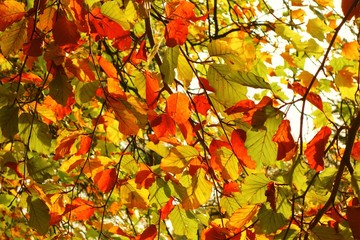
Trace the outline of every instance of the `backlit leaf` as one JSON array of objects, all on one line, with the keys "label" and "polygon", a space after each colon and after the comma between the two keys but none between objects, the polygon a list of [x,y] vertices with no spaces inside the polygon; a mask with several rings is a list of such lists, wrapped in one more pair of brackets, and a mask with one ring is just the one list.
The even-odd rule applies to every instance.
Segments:
[{"label": "backlit leaf", "polygon": [[308,162],[311,168],[318,172],[324,169],[324,151],[327,143],[331,134],[331,130],[330,128],[325,126],[320,129],[320,130],[308,144],[306,149],[305,152],[304,152],[308,160]]},{"label": "backlit leaf", "polygon": [[[359,55],[358,48],[359,50],[359,45],[357,41],[351,41],[353,42],[348,42],[343,45],[342,54],[342,55],[348,59],[353,60],[357,60],[359,59]],[[345,1],[345,0],[342,2],[351,2],[349,1]],[[359,5],[360,7],[360,4]],[[360,13],[359,14],[360,16]]]},{"label": "backlit leaf", "polygon": [[289,120],[282,120],[281,124],[280,124],[276,133],[273,137],[272,140],[277,143],[278,147],[277,160],[285,159],[286,160],[290,160],[292,157],[294,153],[293,151],[296,145],[293,138],[291,133],[290,122]]},{"label": "backlit leaf", "polygon": [[244,182],[241,188],[241,192],[243,195],[247,200],[249,204],[255,204],[262,203],[266,202],[266,197],[265,193],[267,189],[267,186],[270,181],[265,175],[261,174],[253,174],[246,177]]},{"label": "backlit leaf", "polygon": [[170,95],[167,100],[166,110],[170,117],[173,118],[176,123],[180,124],[184,123],[190,118],[191,112],[189,106],[190,102],[188,97],[184,94],[182,93],[175,93],[171,95]]},{"label": "backlit leaf", "polygon": [[227,224],[229,228],[235,228],[242,229],[248,222],[252,220],[252,219],[259,209],[259,206],[257,205],[247,205],[239,209],[232,214],[228,223]]},{"label": "backlit leaf", "polygon": [[248,155],[248,151],[246,147],[245,146],[246,137],[246,133],[245,131],[241,129],[237,129],[232,132],[231,137],[231,143],[233,147],[235,155],[239,160],[241,164],[249,168],[254,169],[256,168],[256,162],[252,160],[250,156]]},{"label": "backlit leaf", "polygon": [[354,143],[353,148],[351,153],[351,157],[357,161],[360,161],[360,141],[358,141]]},{"label": "backlit leaf", "polygon": [[135,239],[137,240],[151,240],[156,238],[157,234],[157,229],[155,225],[151,225],[147,228],[146,228],[140,236]]},{"label": "backlit leaf", "polygon": [[269,234],[276,231],[287,224],[287,220],[284,216],[283,214],[275,212],[271,208],[269,203],[268,203],[264,205],[263,205],[260,210],[258,214],[259,222],[259,226],[262,232],[266,234]]},{"label": "backlit leaf", "polygon": [[68,20],[65,15],[59,14],[53,28],[53,35],[56,43],[60,46],[62,46],[76,44],[80,38],[80,35],[78,31],[77,27],[75,23]]},{"label": "backlit leaf", "polygon": [[331,28],[325,24],[322,20],[318,18],[314,18],[309,20],[307,26],[307,32],[312,36],[316,38],[321,41],[325,39],[325,34],[333,30]]},{"label": "backlit leaf", "polygon": [[[317,94],[312,92],[309,92],[306,99],[307,100],[322,111],[323,111],[323,105],[321,97]],[[296,83],[290,84],[287,86],[295,92],[301,95],[302,96],[304,96],[306,91],[307,91],[307,88],[302,86],[298,83],[294,82]]]},{"label": "backlit leaf", "polygon": [[94,214],[95,211],[94,204],[92,201],[85,200],[81,198],[76,198],[71,202],[71,206],[70,204],[66,206],[68,214],[71,214],[71,219],[75,221],[82,221],[90,219]]},{"label": "backlit leaf", "polygon": [[23,45],[26,40],[26,32],[27,28],[25,20],[22,20],[13,24],[2,33],[0,37],[0,46],[2,54],[6,57],[15,52],[19,50]]},{"label": "backlit leaf", "polygon": [[180,53],[179,48],[180,47],[171,47],[173,48],[168,48],[165,50],[165,54],[164,56],[162,65],[160,67],[161,73],[163,74],[164,78],[165,79],[163,79],[165,83],[171,85],[175,77],[175,68],[177,68],[178,64],[178,58]]},{"label": "backlit leaf", "polygon": [[117,177],[116,169],[114,168],[110,168],[112,169],[107,169],[96,174],[94,178],[94,183],[96,184],[100,191],[101,191],[104,193],[108,193],[113,188],[115,183],[116,183]]},{"label": "backlit leaf", "polygon": [[160,166],[164,171],[174,173],[179,173],[183,172],[189,161],[193,158],[197,157],[199,153],[196,149],[190,146],[177,146],[179,147],[172,148],[168,156],[162,159],[161,162]]},{"label": "backlit leaf", "polygon": [[165,33],[166,45],[171,48],[179,45],[183,45],[185,43],[188,33],[188,28],[189,24],[186,20],[180,19],[174,19],[176,20],[171,20],[166,26]]},{"label": "backlit leaf", "polygon": [[145,71],[146,87],[146,99],[148,107],[152,109],[156,108],[157,104],[158,97],[160,93],[160,87],[158,78],[152,73],[147,71],[146,73]]},{"label": "backlit leaf", "polygon": [[55,78],[50,82],[49,86],[50,90],[49,95],[58,103],[64,106],[66,106],[68,99],[72,93],[72,89],[68,79],[66,75],[60,70],[58,71],[56,71]]},{"label": "backlit leaf", "polygon": [[177,207],[176,205],[170,214],[169,213],[169,218],[171,222],[174,229],[174,234],[180,237],[184,237],[187,239],[194,239],[197,235],[198,223],[197,221],[192,214],[187,211],[186,211],[179,206],[181,205],[177,205]]},{"label": "backlit leaf", "polygon": [[120,191],[121,203],[128,207],[129,208],[134,208],[147,209],[149,204],[149,198],[148,200],[149,195],[149,191],[147,189],[141,188],[137,188],[136,184],[134,179],[127,181],[128,182],[122,185],[121,184]]},{"label": "backlit leaf", "polygon": [[[351,7],[355,1],[356,0],[342,0],[341,2],[341,6],[344,17],[345,16],[349,13]],[[348,17],[347,20],[349,20],[353,17],[358,18],[360,15],[360,5],[359,2],[351,12]],[[324,1],[326,0],[322,0]]]},{"label": "backlit leaf", "polygon": [[0,22],[0,31],[3,31],[12,24],[20,20],[24,17],[26,13],[25,11],[24,4],[20,2],[7,0],[0,3],[0,17],[1,15]]}]

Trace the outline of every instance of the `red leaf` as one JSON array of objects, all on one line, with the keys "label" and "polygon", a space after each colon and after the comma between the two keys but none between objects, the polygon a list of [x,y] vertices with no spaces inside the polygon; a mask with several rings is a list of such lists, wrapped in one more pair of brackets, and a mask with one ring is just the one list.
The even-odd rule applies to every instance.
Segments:
[{"label": "red leaf", "polygon": [[80,35],[77,28],[76,24],[74,22],[70,22],[66,17],[60,14],[53,28],[53,35],[56,43],[60,46],[70,45],[77,44],[78,40],[80,39]]},{"label": "red leaf", "polygon": [[351,151],[351,156],[354,160],[359,161],[360,161],[360,141],[356,142],[355,142],[353,146],[352,153]]},{"label": "red leaf", "polygon": [[[309,92],[306,99],[307,100],[322,111],[323,111],[323,106],[321,97],[317,94],[312,92]],[[288,88],[292,89],[295,92],[302,96],[304,96],[306,91],[307,91],[307,88],[303,86],[296,82],[291,85],[292,84],[288,84]]]},{"label": "red leaf", "polygon": [[73,11],[76,19],[75,23],[76,23],[79,30],[83,32],[88,32],[89,30],[89,28],[87,20],[87,15],[88,13],[86,8],[82,6],[84,5],[83,0],[71,0],[70,3],[70,7]]},{"label": "red leaf", "polygon": [[60,143],[58,143],[56,148],[55,151],[55,156],[52,158],[55,160],[61,159],[62,158],[70,153],[71,148],[75,142],[78,136],[78,134],[73,135],[69,136],[68,136],[62,139],[61,139]]},{"label": "red leaf", "polygon": [[191,113],[189,106],[189,100],[187,96],[183,93],[179,92],[180,93],[174,93],[169,96],[167,100],[166,110],[170,117],[174,119],[176,123],[181,124],[181,123],[185,123],[190,117]]},{"label": "red leaf", "polygon": [[220,149],[221,147],[225,147],[231,150],[231,147],[229,143],[224,141],[213,139],[209,147],[209,149],[211,156],[210,162],[211,167],[215,170],[221,171],[223,170],[223,166],[221,165],[221,161],[217,155],[217,149]]},{"label": "red leaf", "polygon": [[80,147],[76,154],[74,155],[80,155],[88,153],[90,149],[92,141],[92,138],[86,135],[82,135],[80,138]]},{"label": "red leaf", "polygon": [[191,123],[189,122],[191,121],[186,121],[186,122],[179,124],[178,125],[179,128],[188,145],[192,145],[194,142],[194,136],[196,135],[193,128]]},{"label": "red leaf", "polygon": [[272,140],[278,144],[278,149],[277,160],[280,160],[285,158],[285,160],[289,160],[293,157],[294,151],[292,151],[296,146],[296,145],[293,138],[291,134],[290,124],[290,120],[282,120],[282,121],[276,133],[273,137]]},{"label": "red leaf", "polygon": [[275,192],[275,188],[274,181],[273,183],[272,181],[267,184],[267,189],[265,193],[265,194],[267,198],[267,202],[269,202],[271,207],[274,210],[272,211],[276,211],[276,201]]},{"label": "red leaf", "polygon": [[170,198],[166,204],[159,210],[160,212],[160,219],[163,220],[167,218],[167,217],[173,209],[174,207],[173,203],[174,199],[175,198],[171,197]]},{"label": "red leaf", "polygon": [[34,39],[33,39],[29,42],[25,43],[23,46],[23,50],[26,55],[30,56],[37,57],[42,55],[42,48],[43,39],[41,38],[36,38]]},{"label": "red leaf", "polygon": [[245,131],[241,129],[237,129],[232,132],[231,139],[231,143],[234,150],[234,152],[236,156],[239,160],[241,164],[251,169],[255,169],[256,167],[256,162],[252,160],[250,156],[248,154],[247,149],[245,146],[246,137],[246,133]]},{"label": "red leaf", "polygon": [[174,19],[176,20],[171,20],[166,26],[165,33],[166,45],[169,47],[175,47],[175,46],[184,44],[186,40],[188,33],[188,29],[189,23],[186,21],[182,19]]},{"label": "red leaf", "polygon": [[141,235],[137,237],[136,236],[136,240],[151,240],[156,239],[157,233],[157,229],[155,225],[151,225],[146,229],[145,229]]},{"label": "red leaf", "polygon": [[145,72],[146,86],[146,100],[147,104],[150,109],[155,109],[157,105],[157,102],[160,91],[160,88],[159,81],[154,74],[148,71]]},{"label": "red leaf", "polygon": [[247,100],[242,100],[238,102],[233,106],[225,110],[225,112],[229,115],[237,113],[242,113],[247,112],[255,108],[256,105],[255,104],[252,100],[246,99]]},{"label": "red leaf", "polygon": [[66,210],[64,214],[70,212],[71,210],[71,219],[76,221],[87,220],[91,217],[93,216],[95,209],[92,201],[88,201],[80,198],[77,198],[73,200],[71,205],[69,204],[66,205]]},{"label": "red leaf", "polygon": [[230,183],[225,183],[223,189],[222,193],[227,196],[229,196],[232,194],[230,193],[236,192],[240,192],[239,187],[239,185],[235,182],[228,182]]},{"label": "red leaf", "polygon": [[147,41],[143,40],[140,45],[139,48],[139,49],[136,55],[136,58],[139,59],[146,61],[147,61],[146,48],[146,42]]},{"label": "red leaf", "polygon": [[24,17],[26,13],[25,11],[24,4],[16,1],[4,1],[0,3],[0,31],[4,31],[4,30],[15,22],[19,21]]},{"label": "red leaf", "polygon": [[210,85],[207,79],[202,77],[199,77],[198,79],[200,87],[201,87],[205,90],[213,92],[215,92],[215,89],[212,87]]},{"label": "red leaf", "polygon": [[96,174],[94,178],[94,183],[96,184],[100,191],[104,192],[102,193],[107,193],[113,188],[115,183],[116,183],[117,177],[116,169],[114,168],[110,168],[112,169],[107,169]]},{"label": "red leaf", "polygon": [[357,197],[355,198],[350,201],[348,206],[347,207],[346,215],[353,235],[354,239],[360,239],[360,208]]},{"label": "red leaf", "polygon": [[207,116],[207,112],[211,107],[211,106],[208,101],[207,97],[203,95],[198,95],[194,97],[193,100],[195,104],[197,112],[205,116]]},{"label": "red leaf", "polygon": [[325,147],[331,134],[331,130],[330,128],[325,126],[321,128],[321,129],[309,143],[308,143],[306,151],[305,149],[305,154],[308,160],[308,162],[311,168],[318,172],[324,169],[324,162],[323,160]]},{"label": "red leaf", "polygon": [[[342,4],[341,5],[342,11],[345,17],[348,12],[349,12],[351,7],[356,0],[342,0]],[[354,9],[351,12],[347,19],[348,20],[349,20],[355,16],[355,18],[356,18],[360,17],[360,3],[358,2]]]},{"label": "red leaf", "polygon": [[167,138],[175,135],[176,131],[176,125],[173,119],[167,114],[162,114],[158,116],[151,120],[150,124],[155,134],[158,138],[162,138],[163,137]]},{"label": "red leaf", "polygon": [[135,183],[136,183],[147,189],[155,182],[155,176],[154,174],[149,168],[146,164],[140,163],[140,169],[136,175],[135,179]]}]

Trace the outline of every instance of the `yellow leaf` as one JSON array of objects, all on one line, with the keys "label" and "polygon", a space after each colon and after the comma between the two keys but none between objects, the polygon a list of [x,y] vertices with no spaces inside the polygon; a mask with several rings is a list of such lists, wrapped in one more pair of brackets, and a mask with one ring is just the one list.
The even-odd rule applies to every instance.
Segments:
[{"label": "yellow leaf", "polygon": [[182,205],[185,210],[198,208],[199,207],[204,204],[208,201],[211,195],[213,186],[212,183],[208,180],[206,178],[205,170],[201,168],[199,168],[196,173],[191,179],[191,186],[187,188],[186,193],[186,197],[182,198]]},{"label": "yellow leaf", "polygon": [[193,64],[188,62],[186,58],[184,57],[182,53],[181,53],[178,58],[178,64],[177,69],[178,75],[178,79],[182,81],[184,85],[185,89],[186,89],[189,87],[193,77],[193,71],[189,64],[193,65]]},{"label": "yellow leaf", "polygon": [[239,163],[237,158],[233,152],[227,148],[223,147],[217,150],[217,154],[220,158],[220,163],[222,167],[222,177],[225,179],[230,180],[236,180],[239,176],[239,171],[240,171],[239,167]]},{"label": "yellow leaf", "polygon": [[10,54],[18,51],[23,45],[26,39],[26,32],[27,30],[26,21],[24,20],[14,23],[8,28],[3,33],[0,38],[0,46],[2,53],[5,57],[9,56]]},{"label": "yellow leaf", "polygon": [[176,147],[171,149],[169,155],[161,160],[160,168],[166,172],[170,172],[175,174],[182,173],[190,160],[193,158],[198,156],[198,151],[194,148],[190,146],[178,146]]},{"label": "yellow leaf", "polygon": [[315,0],[315,2],[324,7],[327,7],[334,8],[334,5],[333,0]]},{"label": "yellow leaf", "polygon": [[147,209],[149,204],[148,195],[149,197],[149,192],[147,189],[143,188],[137,188],[135,181],[135,179],[130,179],[127,183],[122,185],[120,188],[120,199],[122,204],[129,208],[134,208],[134,207],[142,209]]},{"label": "yellow leaf", "polygon": [[342,54],[345,58],[352,60],[358,60],[359,58],[359,54],[358,49],[359,51],[359,46],[357,42],[358,41],[352,41],[354,42],[350,42],[346,43],[343,45]]},{"label": "yellow leaf", "polygon": [[321,41],[325,39],[325,33],[331,32],[333,29],[326,25],[322,20],[318,18],[314,18],[309,20],[307,26],[307,32],[312,36],[320,40]]},{"label": "yellow leaf", "polygon": [[[314,76],[314,75],[305,70],[303,71],[299,74],[298,79],[300,79],[303,86],[308,87]],[[315,81],[313,85],[312,84],[312,88],[316,88],[318,84],[318,82],[316,78]]]},{"label": "yellow leaf", "polygon": [[246,224],[251,221],[251,220],[258,211],[259,210],[259,206],[257,205],[246,205],[248,206],[243,206],[243,207],[235,211],[230,218],[230,221],[227,223],[227,227],[231,229],[235,229],[233,228],[239,229],[243,228],[245,224]]},{"label": "yellow leaf", "polygon": [[296,10],[291,11],[291,15],[293,19],[297,19],[301,21],[302,23],[304,20],[304,16],[306,16],[306,14],[304,10],[300,9],[296,9]]}]

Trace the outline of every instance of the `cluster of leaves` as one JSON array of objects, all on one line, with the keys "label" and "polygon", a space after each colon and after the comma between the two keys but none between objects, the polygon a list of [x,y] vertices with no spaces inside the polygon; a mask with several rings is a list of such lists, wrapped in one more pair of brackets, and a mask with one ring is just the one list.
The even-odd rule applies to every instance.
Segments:
[{"label": "cluster of leaves", "polygon": [[166,1],[152,0],[46,0],[24,1],[6,0],[0,2],[0,106],[0,232],[13,239],[51,238],[172,239],[341,239],[360,238],[359,221],[360,141],[357,133],[360,123],[358,111],[359,70],[359,24],[352,19],[360,16],[358,0],[341,2],[343,13],[336,13],[332,0],[291,0],[277,1],[275,6],[264,0],[238,1],[226,0],[202,1],[172,0]]}]

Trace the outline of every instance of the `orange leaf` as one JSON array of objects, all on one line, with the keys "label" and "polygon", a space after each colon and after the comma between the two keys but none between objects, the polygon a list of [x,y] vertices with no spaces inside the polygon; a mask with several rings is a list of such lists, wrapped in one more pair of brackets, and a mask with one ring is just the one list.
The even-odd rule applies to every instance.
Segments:
[{"label": "orange leaf", "polygon": [[110,168],[112,169],[107,169],[100,172],[95,175],[94,179],[94,183],[96,184],[100,191],[104,192],[102,193],[107,193],[113,188],[115,183],[116,183],[117,177],[116,169],[114,168]]},{"label": "orange leaf", "polygon": [[136,175],[135,179],[135,183],[138,184],[147,189],[155,182],[155,176],[154,174],[145,163],[140,163],[140,169]]},{"label": "orange leaf", "polygon": [[174,19],[176,20],[171,20],[166,26],[165,33],[166,45],[169,47],[175,47],[175,46],[184,44],[186,40],[188,33],[188,29],[189,23],[186,21],[182,19]]},{"label": "orange leaf", "polygon": [[194,97],[193,100],[195,104],[197,112],[205,116],[207,116],[207,112],[211,107],[211,106],[208,101],[207,97],[203,95],[198,95]]},{"label": "orange leaf", "polygon": [[285,158],[285,160],[290,160],[292,157],[294,153],[293,149],[294,149],[296,145],[293,138],[291,134],[290,121],[288,120],[282,120],[282,121],[276,133],[273,137],[272,140],[278,144],[278,149],[277,160],[280,160]]},{"label": "orange leaf", "polygon": [[248,154],[247,149],[245,146],[246,137],[246,133],[245,131],[241,129],[237,129],[232,132],[231,139],[231,143],[233,147],[235,155],[239,160],[241,164],[249,168],[254,169],[256,168],[256,162],[252,160],[250,156]]},{"label": "orange leaf", "polygon": [[352,153],[351,151],[351,156],[354,160],[359,161],[360,161],[360,141],[356,142],[355,142],[353,146]]},{"label": "orange leaf", "polygon": [[147,104],[150,109],[155,109],[157,105],[157,102],[160,91],[159,81],[154,74],[148,71],[145,72],[146,86],[146,100]]},{"label": "orange leaf", "polygon": [[109,77],[108,79],[107,77],[107,89],[109,94],[116,98],[118,97],[119,98],[126,100],[126,95],[125,93],[120,86],[120,81],[116,78]]},{"label": "orange leaf", "polygon": [[157,229],[155,225],[151,225],[146,229],[145,229],[141,235],[137,237],[136,236],[136,240],[151,240],[156,239],[157,233]]},{"label": "orange leaf", "polygon": [[53,34],[55,42],[60,46],[63,46],[77,44],[78,40],[80,39],[80,35],[77,28],[76,24],[74,22],[70,22],[66,17],[60,14],[53,28]]},{"label": "orange leaf", "polygon": [[80,147],[76,154],[74,155],[80,155],[88,153],[90,149],[92,141],[92,138],[86,135],[82,135],[80,138]]},{"label": "orange leaf", "polygon": [[321,129],[310,142],[309,142],[305,151],[305,154],[308,160],[308,162],[311,168],[318,172],[324,169],[324,162],[323,160],[325,147],[331,134],[331,130],[330,128],[325,126],[321,128]]},{"label": "orange leaf", "polygon": [[66,209],[67,209],[65,213],[67,213],[71,211],[71,219],[77,221],[86,220],[90,219],[91,216],[93,216],[95,209],[93,206],[93,202],[92,201],[88,201],[80,198],[75,198],[77,199],[73,200],[71,206],[69,203],[66,207]]},{"label": "orange leaf", "polygon": [[360,208],[359,203],[357,198],[355,198],[350,201],[348,206],[347,207],[346,216],[348,220],[354,239],[360,239]]},{"label": "orange leaf", "polygon": [[196,135],[192,126],[190,122],[191,121],[186,121],[186,122],[179,124],[178,125],[179,128],[188,145],[192,145],[194,141],[194,136]]},{"label": "orange leaf", "polygon": [[174,120],[167,114],[162,114],[152,119],[151,118],[150,124],[155,134],[158,138],[164,137],[167,138],[175,135],[176,131],[176,126]]},{"label": "orange leaf", "polygon": [[353,42],[348,42],[343,45],[342,54],[345,58],[352,60],[358,60],[359,58],[359,53],[358,51],[359,45],[357,41],[351,41]]},{"label": "orange leaf", "polygon": [[101,56],[98,56],[96,57],[99,64],[103,70],[107,75],[108,77],[117,79],[117,71],[116,69],[111,62],[110,62],[105,58]]},{"label": "orange leaf", "polygon": [[76,19],[75,23],[76,23],[79,30],[83,32],[88,32],[89,30],[89,28],[87,20],[87,16],[88,12],[86,8],[83,7],[83,0],[71,0],[70,3],[70,7],[73,11]]},{"label": "orange leaf", "polygon": [[170,198],[166,204],[159,210],[160,212],[160,219],[163,220],[167,218],[167,217],[173,209],[174,207],[173,203],[174,199],[174,197],[170,197]]},{"label": "orange leaf", "polygon": [[180,93],[174,93],[169,96],[167,100],[166,110],[170,117],[174,119],[176,123],[180,124],[185,122],[190,118],[191,112],[189,108],[189,100],[187,96],[183,93],[178,92]]},{"label": "orange leaf", "polygon": [[230,183],[225,183],[224,185],[222,194],[226,196],[230,196],[233,192],[240,192],[239,187],[239,185],[235,182],[228,182]]},{"label": "orange leaf", "polygon": [[60,143],[58,143],[56,148],[55,151],[55,155],[53,158],[54,160],[58,160],[71,153],[71,148],[75,142],[78,136],[78,134],[76,134],[74,135],[68,136],[62,139],[61,139]]},{"label": "orange leaf", "polygon": [[24,4],[16,1],[4,1],[0,3],[0,31],[3,31],[12,24],[20,20],[24,17],[26,13],[25,11]]},{"label": "orange leaf", "polygon": [[[307,100],[322,111],[323,111],[323,106],[321,97],[317,94],[312,92],[309,92],[306,99]],[[304,96],[306,91],[307,91],[307,88],[303,86],[296,82],[291,85],[292,84],[288,84],[288,87],[294,91],[295,92],[302,96]]]}]

